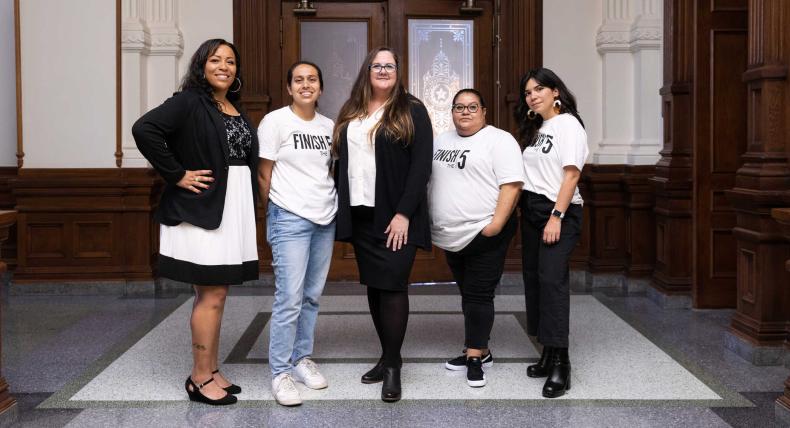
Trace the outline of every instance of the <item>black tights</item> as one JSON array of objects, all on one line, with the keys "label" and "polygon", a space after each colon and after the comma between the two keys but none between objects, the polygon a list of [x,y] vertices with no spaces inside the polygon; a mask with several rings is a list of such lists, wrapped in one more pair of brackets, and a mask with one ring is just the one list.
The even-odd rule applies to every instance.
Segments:
[{"label": "black tights", "polygon": [[408,321],[409,307],[408,290],[394,291],[383,290],[372,287],[367,287],[367,296],[371,314],[382,348],[382,360],[385,367],[400,367],[402,362],[400,352],[404,339]]}]

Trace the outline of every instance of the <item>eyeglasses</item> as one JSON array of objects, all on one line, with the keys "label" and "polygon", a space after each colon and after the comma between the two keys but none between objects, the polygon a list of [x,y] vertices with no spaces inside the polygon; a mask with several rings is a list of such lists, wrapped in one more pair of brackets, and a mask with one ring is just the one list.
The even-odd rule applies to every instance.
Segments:
[{"label": "eyeglasses", "polygon": [[473,114],[477,112],[479,110],[480,106],[477,104],[464,105],[462,104],[454,104],[451,108],[454,113],[462,114],[466,108],[469,112]]},{"label": "eyeglasses", "polygon": [[394,72],[397,68],[398,67],[394,64],[390,63],[384,64],[380,64],[376,63],[368,66],[369,70],[370,70],[376,73],[380,73],[383,71],[387,72],[385,73],[390,73]]}]

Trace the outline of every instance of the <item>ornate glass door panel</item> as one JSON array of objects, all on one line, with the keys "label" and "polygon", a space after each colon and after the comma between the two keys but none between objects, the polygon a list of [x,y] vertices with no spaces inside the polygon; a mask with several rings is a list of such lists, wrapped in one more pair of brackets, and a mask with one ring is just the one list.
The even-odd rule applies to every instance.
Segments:
[{"label": "ornate glass door panel", "polygon": [[368,26],[367,22],[345,21],[324,22],[320,21],[307,21],[300,24],[300,52],[299,59],[313,62],[321,68],[324,82],[324,89],[319,104],[321,113],[330,118],[336,120],[338,112],[349,95],[358,71],[368,51]]},{"label": "ornate glass door panel", "polygon": [[452,20],[408,19],[409,59],[409,91],[423,101],[431,117],[435,135],[453,128],[450,110],[452,98],[459,89],[474,87],[474,22],[470,20]]}]

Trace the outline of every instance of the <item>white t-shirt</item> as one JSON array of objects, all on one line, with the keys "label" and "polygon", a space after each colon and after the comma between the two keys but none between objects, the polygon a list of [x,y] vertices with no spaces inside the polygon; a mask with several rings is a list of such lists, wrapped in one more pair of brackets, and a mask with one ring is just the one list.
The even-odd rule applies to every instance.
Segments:
[{"label": "white t-shirt", "polygon": [[333,130],[333,121],[317,112],[310,122],[300,118],[287,106],[266,114],[258,128],[259,148],[259,157],[275,161],[272,174],[269,197],[272,202],[292,213],[320,225],[325,225],[333,222],[337,209],[337,200],[333,177],[329,173],[331,158],[331,138]]},{"label": "white t-shirt", "polygon": [[[543,122],[538,132],[536,144],[525,149],[522,154],[526,177],[523,189],[543,195],[555,202],[563,180],[565,166],[576,166],[581,172],[589,152],[586,132],[577,119],[572,114],[564,113]],[[570,203],[582,205],[583,201],[577,185]]]},{"label": "white t-shirt", "polygon": [[515,139],[507,132],[489,125],[469,137],[459,136],[455,130],[444,132],[435,139],[432,166],[432,173],[428,191],[432,240],[435,245],[446,250],[456,252],[461,250],[469,244],[482,229],[492,221],[496,207],[501,184],[525,182],[523,164],[519,155],[519,146]]},{"label": "white t-shirt", "polygon": [[349,165],[348,170],[350,206],[364,206],[375,207],[376,166],[375,157],[375,136],[370,132],[382,118],[384,105],[383,105],[367,117],[350,121],[347,127],[346,135],[348,146]]}]

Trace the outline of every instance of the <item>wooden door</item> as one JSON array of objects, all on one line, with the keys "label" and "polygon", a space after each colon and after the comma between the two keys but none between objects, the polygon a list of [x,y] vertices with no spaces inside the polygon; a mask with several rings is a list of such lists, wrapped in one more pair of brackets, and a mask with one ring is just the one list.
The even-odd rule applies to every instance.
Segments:
[{"label": "wooden door", "polygon": [[[319,111],[334,120],[338,111],[347,98],[350,90],[365,56],[370,49],[385,44],[386,12],[386,2],[321,3],[317,5],[315,14],[307,15],[293,14],[294,2],[282,2],[283,41],[282,48],[282,70],[280,74],[284,78],[290,65],[299,60],[315,62],[322,70],[324,89],[319,104]],[[330,280],[344,280],[353,281],[359,278],[352,245],[345,243],[336,243],[329,275]],[[284,79],[280,88],[282,100],[289,100]]]},{"label": "wooden door", "polygon": [[[436,135],[444,131],[453,129],[450,113],[451,99],[459,89],[470,87],[478,89],[486,100],[488,123],[502,127],[493,120],[498,117],[497,106],[494,97],[495,68],[493,35],[494,9],[493,1],[477,1],[479,10],[468,15],[460,10],[460,2],[449,0],[424,1],[420,0],[406,0],[390,3],[389,43],[403,57],[404,83],[411,93],[420,98],[429,110]],[[435,247],[432,252],[419,252],[412,273],[412,282],[436,282],[453,281],[445,260],[443,251]]]},{"label": "wooden door", "polygon": [[706,4],[697,5],[698,13],[696,50],[694,104],[694,217],[693,221],[694,237],[692,266],[694,278],[692,289],[694,308],[736,307],[736,260],[737,248],[733,230],[736,225],[736,215],[725,195],[726,191],[735,187],[736,172],[741,166],[747,143],[746,122],[747,89],[741,78],[747,67],[747,1],[741,0],[726,8],[712,8]]},{"label": "wooden door", "polygon": [[[472,40],[473,86],[482,92],[488,104],[488,122],[500,128],[515,132],[511,111],[521,95],[517,85],[521,73],[541,64],[542,28],[542,0],[477,0],[476,5],[481,8],[477,13],[465,14],[459,9],[463,2],[456,0],[438,0],[322,1],[313,3],[316,11],[315,15],[301,15],[294,13],[296,1],[233,0],[234,40],[244,60],[244,107],[256,124],[268,112],[282,107],[289,98],[285,90],[285,72],[290,64],[301,56],[303,49],[308,51],[316,45],[300,38],[303,24],[307,27],[326,22],[362,22],[367,32],[366,50],[377,45],[388,45],[398,51],[405,62],[406,81],[409,85],[410,45],[415,40],[409,37],[409,21],[425,19],[458,20],[471,22],[474,35]],[[436,282],[451,281],[451,276],[440,251],[420,254],[411,279],[418,282]],[[350,247],[337,245],[330,278],[334,280],[355,280],[358,274]],[[258,220],[258,237],[261,272],[271,272],[271,257],[265,237],[265,216],[261,208]],[[520,271],[520,246],[517,236],[506,260],[506,270]],[[329,107],[329,87],[320,101],[322,112]],[[325,79],[331,79],[336,68],[323,66]]]}]

